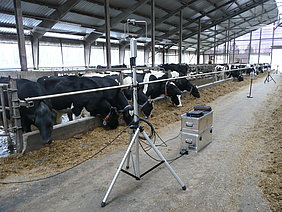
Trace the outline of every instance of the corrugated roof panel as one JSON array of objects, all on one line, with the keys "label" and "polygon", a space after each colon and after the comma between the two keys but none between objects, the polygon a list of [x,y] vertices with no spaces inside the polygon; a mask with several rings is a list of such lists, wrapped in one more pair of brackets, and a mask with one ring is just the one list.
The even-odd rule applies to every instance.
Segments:
[{"label": "corrugated roof panel", "polygon": [[56,24],[51,28],[54,29],[65,31],[67,31],[81,33],[86,33],[84,34],[90,33],[94,30],[92,29],[83,27],[72,25],[58,23]]},{"label": "corrugated roof panel", "polygon": [[3,14],[0,13],[0,23],[7,24],[15,24],[15,17],[13,15],[9,15]]},{"label": "corrugated roof panel", "polygon": [[22,1],[21,4],[23,13],[26,14],[38,15],[43,16],[49,16],[53,11],[54,13],[55,9],[50,8],[46,6],[42,6],[38,4],[35,4],[27,2]]},{"label": "corrugated roof panel", "polygon": [[104,7],[100,5],[86,1],[80,1],[79,3],[75,5],[73,9],[80,11],[83,11],[89,14],[93,14],[94,17],[95,15],[104,17]]},{"label": "corrugated roof panel", "polygon": [[155,0],[155,4],[158,5],[159,5],[163,8],[168,8],[166,9],[171,11],[177,9],[183,5],[179,2],[174,0]]},{"label": "corrugated roof panel", "polygon": [[68,13],[63,17],[62,21],[66,21],[65,22],[69,21],[77,23],[92,25],[96,25],[100,26],[104,24],[105,22],[106,21],[96,18],[94,17],[96,16],[90,17],[91,16],[86,16],[75,13],[70,12]]}]

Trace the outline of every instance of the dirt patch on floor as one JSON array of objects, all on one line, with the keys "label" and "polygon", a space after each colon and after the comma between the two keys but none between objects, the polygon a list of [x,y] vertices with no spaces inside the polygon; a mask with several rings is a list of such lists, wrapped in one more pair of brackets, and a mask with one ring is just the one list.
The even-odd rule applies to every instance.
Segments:
[{"label": "dirt patch on floor", "polygon": [[278,88],[279,90],[271,101],[269,101],[269,105],[277,105],[273,102],[278,102],[278,104],[275,108],[270,111],[267,111],[264,120],[259,120],[259,124],[257,127],[261,129],[260,133],[262,138],[265,145],[264,154],[264,160],[266,163],[266,167],[261,170],[262,174],[262,179],[259,184],[263,191],[266,198],[270,203],[270,206],[273,211],[282,211],[282,103],[282,89],[281,84]]},{"label": "dirt patch on floor", "polygon": [[[44,176],[48,176],[67,169],[91,157],[100,149],[104,147],[115,138],[117,134],[121,133],[121,135],[109,146],[100,154],[94,157],[97,157],[103,154],[124,146],[128,144],[128,130],[123,131],[126,126],[121,126],[114,130],[109,131],[102,128],[98,128],[82,135],[77,135],[72,138],[65,140],[56,140],[50,145],[39,150],[27,153],[23,155],[19,154],[15,154],[4,158],[0,158],[0,180],[9,177],[9,180],[23,180],[32,179]],[[182,100],[183,107],[174,107],[168,101],[156,102],[152,117],[148,120],[153,123],[153,124],[156,129],[166,126],[166,125],[180,120],[180,115],[192,109],[194,105],[206,105],[214,100],[218,97],[237,90],[242,87],[249,84],[248,78],[244,79],[246,81],[238,82],[229,81],[206,89],[201,90],[201,99],[196,99],[190,96],[186,96]],[[265,74],[261,74],[256,79],[266,76]]]}]

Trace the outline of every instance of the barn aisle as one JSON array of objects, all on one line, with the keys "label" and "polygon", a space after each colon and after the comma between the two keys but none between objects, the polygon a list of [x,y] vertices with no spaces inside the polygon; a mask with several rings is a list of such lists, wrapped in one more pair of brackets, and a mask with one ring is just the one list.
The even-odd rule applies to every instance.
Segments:
[{"label": "barn aisle", "polygon": [[[187,185],[187,190],[183,191],[175,180],[165,167],[161,166],[144,177],[140,182],[121,173],[109,198],[109,204],[104,208],[100,208],[100,204],[119,163],[124,153],[124,150],[115,151],[94,160],[89,161],[75,169],[57,177],[37,183],[7,185],[1,186],[0,197],[0,211],[270,211],[269,206],[258,186],[261,173],[260,170],[265,166],[264,157],[265,146],[263,131],[255,127],[263,120],[272,121],[267,119],[271,112],[282,103],[282,75],[272,75],[277,83],[271,82],[264,84],[264,79],[257,80],[254,86],[252,99],[245,98],[250,90],[248,86],[243,87],[238,91],[220,97],[210,104],[214,110],[213,135],[213,142],[206,148],[199,153],[192,153],[173,162],[172,165],[179,176]],[[168,148],[160,148],[167,159],[179,156],[180,140],[176,139],[168,143]],[[179,133],[180,121],[169,125],[165,128],[159,130],[160,135],[165,139],[173,137]],[[140,157],[142,170],[146,170],[156,163],[142,153]]]}]

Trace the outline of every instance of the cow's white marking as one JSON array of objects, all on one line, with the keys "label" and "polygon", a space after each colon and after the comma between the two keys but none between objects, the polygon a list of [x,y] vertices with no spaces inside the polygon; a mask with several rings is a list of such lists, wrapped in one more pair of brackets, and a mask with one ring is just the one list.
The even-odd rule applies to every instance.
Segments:
[{"label": "cow's white marking", "polygon": [[[151,75],[151,73],[146,73],[144,77],[143,82],[149,82],[149,78]],[[145,84],[143,89],[143,93],[146,94],[148,90],[148,86],[150,85],[146,84]]]}]

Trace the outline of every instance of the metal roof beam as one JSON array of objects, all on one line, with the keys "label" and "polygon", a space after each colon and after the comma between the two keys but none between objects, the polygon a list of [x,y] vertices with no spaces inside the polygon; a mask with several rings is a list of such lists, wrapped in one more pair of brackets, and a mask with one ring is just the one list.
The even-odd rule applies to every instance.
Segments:
[{"label": "metal roof beam", "polygon": [[[276,9],[277,8],[272,8],[268,10],[266,10],[261,14],[259,14],[250,18],[248,18],[248,21],[252,21],[251,20],[261,16],[262,15],[270,12]],[[238,27],[239,26],[244,23],[245,23],[245,21],[241,21],[243,22],[236,23],[232,28]],[[225,40],[225,38],[217,40],[221,42],[222,41],[223,41],[222,44]],[[188,45],[190,46],[186,46],[185,49],[189,48],[190,47],[194,45]],[[244,30],[244,31],[248,33],[251,31],[257,30],[255,29],[253,30],[248,31]],[[237,34],[239,33],[237,32],[236,32],[231,35]],[[210,44],[209,46],[213,45],[214,44]],[[275,16],[273,17],[271,18],[273,18],[277,17]],[[205,40],[207,40],[206,38]],[[218,45],[220,45],[219,43]]]},{"label": "metal roof beam", "polygon": [[38,25],[38,26],[34,28],[33,32],[32,32],[34,37],[40,38],[51,28],[62,18],[66,15],[66,13],[70,11],[80,0],[69,0],[67,1],[56,9],[48,18],[52,19],[54,20],[45,20]]},{"label": "metal roof beam", "polygon": [[[236,16],[253,8],[265,2],[270,1],[268,0],[262,0],[259,2],[250,2],[246,3],[244,7],[241,7],[244,9],[241,9],[232,13],[228,16],[222,17],[222,18],[215,21],[213,22],[215,23],[209,24],[207,25],[202,27],[202,31],[203,31],[221,23]],[[193,36],[197,34],[197,32],[193,32],[183,36],[183,38],[184,40],[189,38],[189,37]],[[234,24],[237,25],[239,24]],[[275,7],[274,9],[276,9]]]},{"label": "metal roof beam", "polygon": [[[150,0],[141,0],[129,8],[124,11],[123,11],[118,15],[115,17],[111,19],[111,27],[113,27],[119,23],[124,19],[126,18],[140,7],[148,2]],[[87,43],[91,43],[95,41],[98,38],[102,36],[98,34],[95,33],[95,32],[91,32],[85,39],[85,40]],[[103,29],[101,30],[104,34],[106,27],[105,23],[101,28]]]},{"label": "metal roof beam", "polygon": [[[183,29],[186,28],[193,23],[197,22],[198,20],[211,13],[214,12],[220,8],[221,8],[230,4],[234,2],[236,0],[232,0],[227,2],[226,2],[221,5],[220,5],[216,8],[209,10],[211,11],[206,12],[203,14],[194,19],[183,24]],[[165,38],[166,38],[177,33],[178,29],[174,29],[176,30],[171,30],[170,32],[165,34],[160,37]],[[200,12],[196,10],[198,13]]]},{"label": "metal roof beam", "polygon": [[[156,20],[155,26],[157,26],[161,24],[171,17],[177,14],[178,12],[187,7],[193,3],[197,1],[198,0],[193,0],[188,2],[184,4],[182,5],[184,6],[182,6],[177,9],[172,11],[166,15]],[[144,36],[145,32],[145,28],[142,29],[136,32],[139,36],[139,37]],[[151,24],[149,24],[148,27],[148,32],[151,31]]]}]

